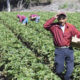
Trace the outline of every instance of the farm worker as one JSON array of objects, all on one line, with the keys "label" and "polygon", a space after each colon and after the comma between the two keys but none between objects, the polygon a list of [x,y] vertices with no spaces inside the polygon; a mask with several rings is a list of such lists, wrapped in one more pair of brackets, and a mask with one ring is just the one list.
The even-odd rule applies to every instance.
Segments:
[{"label": "farm worker", "polygon": [[22,15],[19,15],[18,13],[17,18],[19,18],[19,22],[22,22],[23,25],[26,25],[28,22],[28,18],[26,16]]},{"label": "farm worker", "polygon": [[32,14],[31,13],[30,18],[31,21],[35,21],[37,24],[39,22],[40,18],[41,17],[36,14]]},{"label": "farm worker", "polygon": [[[80,38],[80,33],[76,28],[75,26],[67,22],[67,15],[65,13],[61,13],[59,14],[54,17],[53,17],[45,22],[44,27],[44,28],[48,30],[52,33],[55,47],[55,61],[54,59],[55,63],[55,71],[58,76],[63,80],[72,80],[70,78],[73,71],[74,65],[74,57],[73,53],[74,53],[73,49],[70,44],[71,44],[72,38],[72,36],[73,38],[76,34],[77,38]],[[64,61],[65,63],[66,69],[65,67],[66,71],[64,77],[62,73],[64,70]],[[57,19],[59,21],[55,22],[53,22]]]}]

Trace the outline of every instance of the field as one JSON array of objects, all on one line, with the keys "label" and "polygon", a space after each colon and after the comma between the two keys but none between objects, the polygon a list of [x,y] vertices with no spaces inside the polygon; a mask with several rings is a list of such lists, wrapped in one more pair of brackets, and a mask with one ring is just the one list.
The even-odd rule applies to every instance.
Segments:
[{"label": "field", "polygon": [[[11,13],[4,12],[0,12],[0,77],[1,79],[4,78],[4,80],[62,80],[55,74],[54,69],[54,50],[55,50],[53,42],[52,35],[47,31],[43,28],[43,25],[47,19],[48,19],[55,15],[57,13],[47,12],[9,12]],[[74,57],[75,55],[74,62],[75,62],[74,69],[72,76],[73,80],[79,80],[80,78],[80,50],[75,48],[74,49]],[[31,13],[37,13],[41,18],[39,23],[35,23],[34,21],[30,21],[29,19],[29,22],[27,26],[25,26],[21,24],[16,16],[18,14],[24,15],[28,17],[28,19]],[[78,30],[80,30],[80,13],[67,13],[68,18],[68,22],[69,22],[77,27]]]}]

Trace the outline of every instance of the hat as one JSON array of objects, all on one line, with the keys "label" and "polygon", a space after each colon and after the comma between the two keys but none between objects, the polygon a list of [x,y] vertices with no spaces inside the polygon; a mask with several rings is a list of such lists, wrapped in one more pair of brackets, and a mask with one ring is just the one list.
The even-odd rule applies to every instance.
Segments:
[{"label": "hat", "polygon": [[67,16],[66,13],[62,12],[58,14],[58,16],[62,14],[66,16]]}]

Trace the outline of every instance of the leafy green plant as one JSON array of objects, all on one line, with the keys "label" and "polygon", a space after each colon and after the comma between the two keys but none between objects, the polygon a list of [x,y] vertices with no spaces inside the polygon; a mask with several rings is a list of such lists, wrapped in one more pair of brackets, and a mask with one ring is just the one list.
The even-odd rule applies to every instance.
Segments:
[{"label": "leafy green plant", "polygon": [[[4,13],[0,13],[1,24],[0,29],[1,38],[0,39],[0,56],[1,54],[0,63],[1,61],[0,66],[4,65],[4,72],[7,72],[9,77],[11,76],[13,80],[15,80],[17,77],[17,80],[50,80],[59,80],[57,76],[50,70],[53,68],[54,64],[54,51],[55,49],[53,44],[52,35],[43,28],[43,25],[47,19],[51,18],[51,17],[56,14],[51,12],[44,13],[46,12],[32,12],[32,13],[36,13],[41,16],[40,22],[37,24],[34,22],[29,21],[28,25],[26,26],[21,25],[21,23],[19,23],[17,17],[16,19],[16,14],[17,16],[18,12],[14,12],[10,13],[2,12]],[[75,57],[74,59],[75,65],[74,69],[73,74],[74,79],[72,80],[79,80],[80,76],[79,77],[80,68],[79,70],[80,64],[80,51],[76,49],[74,49],[75,53],[74,55]],[[80,25],[79,23],[80,21],[79,16],[80,18],[80,13],[67,13],[68,18],[68,22],[74,25],[80,30]],[[29,12],[25,13],[26,12],[20,12],[20,14],[26,15],[28,18],[31,13]]]}]

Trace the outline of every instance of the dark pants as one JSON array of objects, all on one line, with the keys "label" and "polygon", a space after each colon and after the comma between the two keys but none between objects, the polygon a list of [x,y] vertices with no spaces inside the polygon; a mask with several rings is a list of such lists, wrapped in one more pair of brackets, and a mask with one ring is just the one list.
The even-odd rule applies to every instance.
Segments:
[{"label": "dark pants", "polygon": [[73,71],[74,65],[74,59],[73,52],[74,52],[72,48],[56,48],[55,51],[55,62],[56,74],[61,75],[64,70],[64,62],[66,65],[66,72],[64,76],[64,80],[69,80],[71,75]]}]

